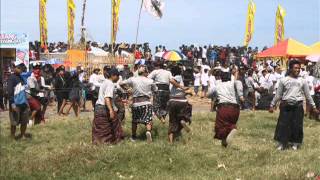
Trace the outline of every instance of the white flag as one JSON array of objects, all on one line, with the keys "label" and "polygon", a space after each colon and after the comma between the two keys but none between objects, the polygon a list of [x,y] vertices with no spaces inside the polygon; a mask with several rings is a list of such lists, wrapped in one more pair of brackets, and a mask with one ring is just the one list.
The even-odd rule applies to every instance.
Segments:
[{"label": "white flag", "polygon": [[158,19],[160,19],[162,17],[163,13],[164,5],[165,5],[163,1],[164,0],[143,0],[143,9],[147,11],[148,13],[152,15]]}]

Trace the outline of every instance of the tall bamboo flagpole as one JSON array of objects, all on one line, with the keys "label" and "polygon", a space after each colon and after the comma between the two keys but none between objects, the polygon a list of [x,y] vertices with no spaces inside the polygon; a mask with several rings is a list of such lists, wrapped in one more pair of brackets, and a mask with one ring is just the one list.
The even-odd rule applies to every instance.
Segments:
[{"label": "tall bamboo flagpole", "polygon": [[138,21],[136,35],[135,44],[137,45],[138,38],[139,32],[140,23],[141,15],[143,5],[143,1],[145,0],[141,0],[141,3],[139,12]]}]

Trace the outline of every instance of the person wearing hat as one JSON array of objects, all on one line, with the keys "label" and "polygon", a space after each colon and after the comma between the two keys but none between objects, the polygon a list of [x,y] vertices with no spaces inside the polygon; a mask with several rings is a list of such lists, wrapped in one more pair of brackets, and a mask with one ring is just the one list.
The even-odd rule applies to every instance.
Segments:
[{"label": "person wearing hat", "polygon": [[98,97],[94,111],[94,119],[92,125],[92,142],[97,145],[102,143],[111,144],[115,144],[121,141],[124,137],[123,131],[121,125],[121,121],[117,118],[116,109],[114,101],[115,84],[119,78],[119,74],[118,70],[113,68],[108,71],[108,76],[103,82],[100,87]]},{"label": "person wearing hat", "polygon": [[[14,138],[18,139],[23,138],[27,138],[31,137],[31,134],[27,134],[26,131],[29,118],[29,108],[26,96],[23,79],[22,80],[21,73],[22,73],[24,64],[23,63],[15,62],[14,67],[14,73],[9,76],[8,81],[8,85],[7,90],[8,88],[9,104],[9,114],[11,126],[11,137]],[[16,126],[17,126],[20,125],[20,135],[16,136],[15,137],[16,131]]]},{"label": "person wearing hat", "polygon": [[146,135],[148,143],[152,143],[152,137],[151,133],[153,122],[152,124],[153,108],[151,101],[152,94],[157,91],[157,87],[155,84],[151,79],[147,78],[147,73],[146,69],[139,69],[138,72],[139,76],[137,77],[132,77],[119,83],[119,84],[123,89],[127,89],[132,88],[133,103],[132,106],[132,135],[131,139],[133,142],[137,139],[136,133],[138,124],[143,124],[146,126],[147,130]]},{"label": "person wearing hat", "polygon": [[281,100],[280,107],[280,113],[277,124],[275,132],[274,138],[278,143],[277,150],[285,150],[290,144],[293,150],[297,150],[301,144],[303,140],[303,120],[304,116],[303,101],[305,97],[307,101],[311,106],[314,113],[319,114],[315,104],[310,94],[308,84],[303,78],[299,77],[300,70],[301,66],[299,61],[295,60],[291,60],[289,63],[289,75],[281,79],[276,94],[271,103],[269,111],[271,113],[273,113],[276,103]]}]

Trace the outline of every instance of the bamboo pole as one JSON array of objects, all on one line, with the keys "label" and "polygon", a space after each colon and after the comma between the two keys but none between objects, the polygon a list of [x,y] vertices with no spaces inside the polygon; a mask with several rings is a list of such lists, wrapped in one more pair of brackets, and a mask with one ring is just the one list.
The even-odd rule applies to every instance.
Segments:
[{"label": "bamboo pole", "polygon": [[143,4],[143,0],[141,0],[141,3],[139,13],[137,27],[136,35],[135,42],[135,46],[137,46],[139,32],[140,24],[141,15]]}]

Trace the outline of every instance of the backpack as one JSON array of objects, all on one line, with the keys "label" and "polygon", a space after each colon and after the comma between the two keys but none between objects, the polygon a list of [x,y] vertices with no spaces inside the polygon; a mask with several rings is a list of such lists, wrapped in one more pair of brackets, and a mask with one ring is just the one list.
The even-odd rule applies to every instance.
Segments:
[{"label": "backpack", "polygon": [[27,99],[25,89],[25,87],[21,82],[17,84],[14,89],[14,104],[19,105],[27,104]]}]

